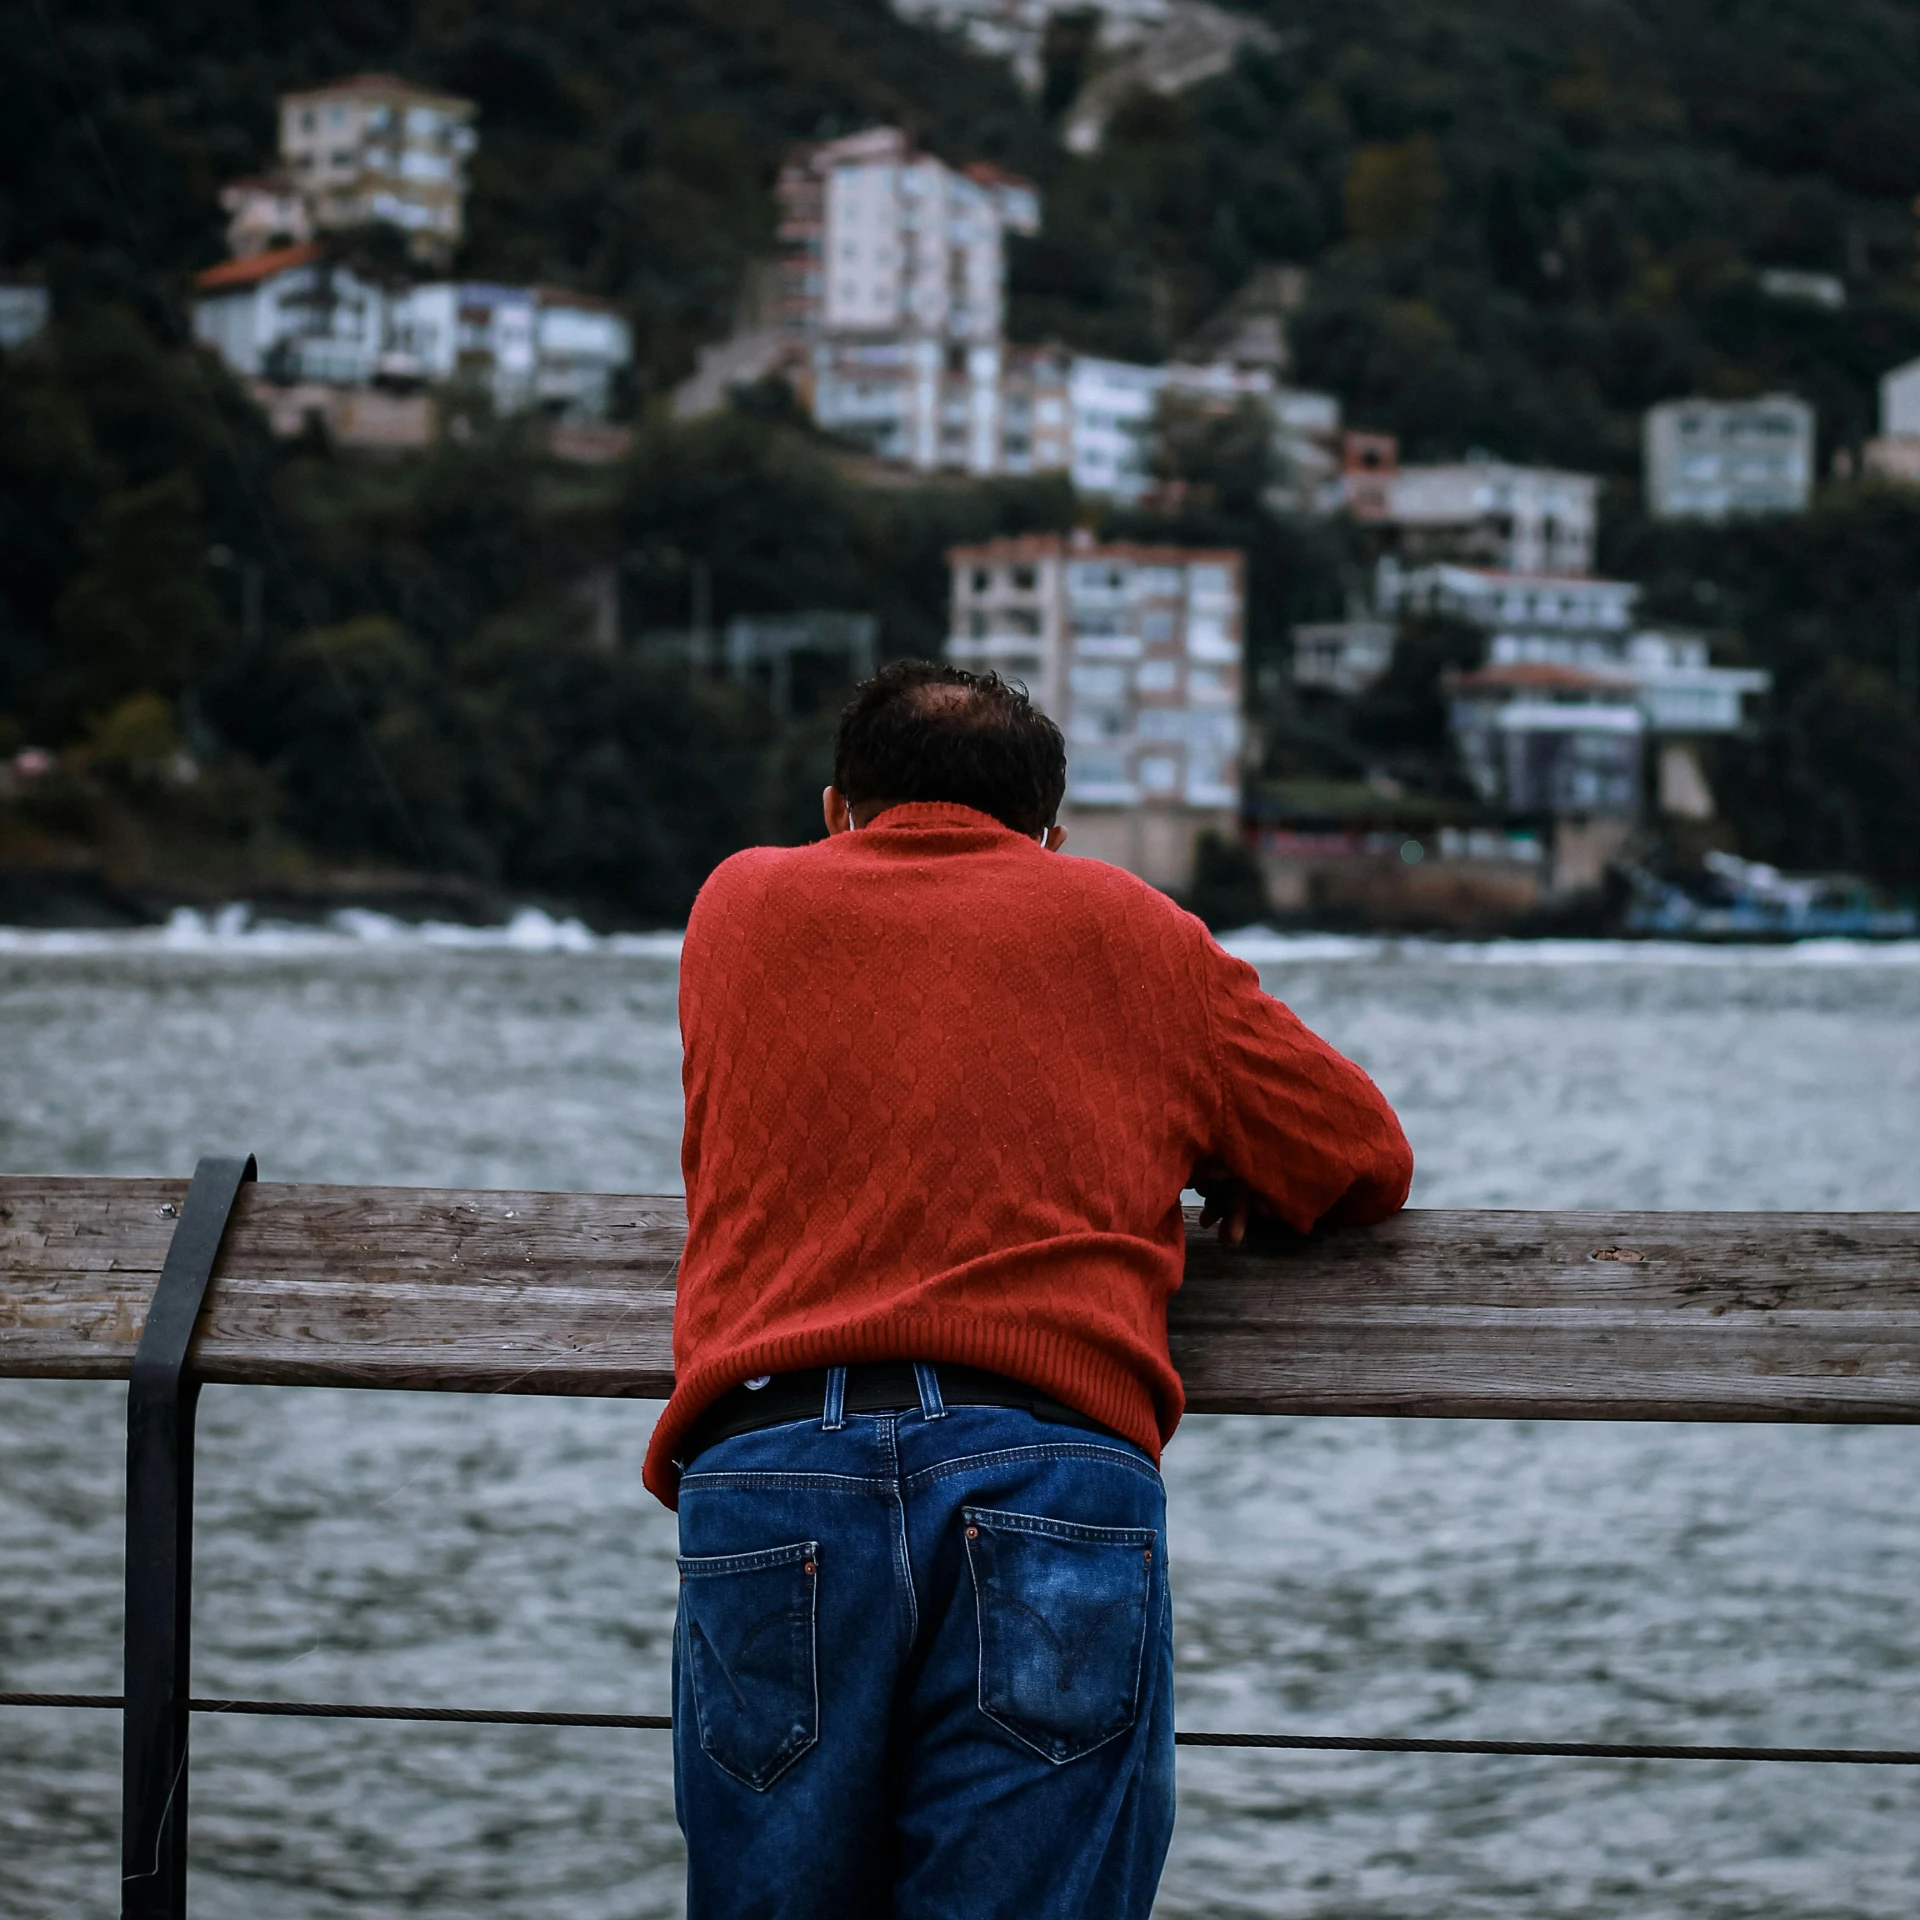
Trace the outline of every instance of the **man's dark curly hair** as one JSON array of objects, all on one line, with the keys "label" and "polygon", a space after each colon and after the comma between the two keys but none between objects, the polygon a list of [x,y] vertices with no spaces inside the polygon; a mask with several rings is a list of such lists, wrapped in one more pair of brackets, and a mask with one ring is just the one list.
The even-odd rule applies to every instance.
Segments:
[{"label": "man's dark curly hair", "polygon": [[1066,755],[1061,730],[1032,704],[1025,690],[990,672],[976,674],[942,663],[911,659],[892,662],[859,686],[841,716],[835,745],[834,784],[852,807],[873,803],[946,802],[977,809],[1020,833],[1037,836],[1053,824],[1065,791]]}]

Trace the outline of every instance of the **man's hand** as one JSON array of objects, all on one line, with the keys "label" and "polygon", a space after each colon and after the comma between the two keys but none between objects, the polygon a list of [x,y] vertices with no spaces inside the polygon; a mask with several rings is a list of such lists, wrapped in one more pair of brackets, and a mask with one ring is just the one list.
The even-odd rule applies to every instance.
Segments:
[{"label": "man's hand", "polygon": [[1218,1159],[1208,1159],[1195,1164],[1187,1184],[1201,1193],[1204,1202],[1201,1220],[1202,1227],[1217,1226],[1219,1243],[1223,1248],[1234,1249],[1243,1242],[1250,1217],[1265,1210],[1252,1190]]}]

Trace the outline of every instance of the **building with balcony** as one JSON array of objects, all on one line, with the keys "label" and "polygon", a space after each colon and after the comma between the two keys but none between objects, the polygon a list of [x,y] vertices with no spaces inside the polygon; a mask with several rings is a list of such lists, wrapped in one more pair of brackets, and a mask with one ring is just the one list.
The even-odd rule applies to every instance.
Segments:
[{"label": "building with balcony", "polygon": [[473,102],[426,89],[387,74],[359,74],[310,90],[283,95],[279,102],[279,145],[282,167],[304,203],[315,231],[346,229],[375,223],[391,225],[407,233],[416,256],[426,260],[448,259],[462,238],[466,163],[476,146]]},{"label": "building with balcony", "polygon": [[481,282],[434,282],[416,286],[393,305],[389,346],[382,368],[390,377],[442,383],[462,380],[485,391],[499,413],[513,413],[534,405],[562,419],[604,419],[609,411],[614,383],[631,358],[631,329],[607,301],[551,287],[513,287]]},{"label": "building with balcony", "polygon": [[1561,470],[1525,467],[1479,455],[1450,465],[1401,466],[1393,435],[1350,434],[1342,450],[1340,504],[1355,520],[1380,529],[1391,552],[1406,563],[1447,560],[1523,573],[1581,574],[1591,570],[1597,540],[1598,477]]},{"label": "building with balcony", "polygon": [[193,317],[194,338],[213,348],[234,372],[286,384],[360,385],[371,381],[379,370],[397,291],[329,254],[319,243],[263,251],[210,268],[196,277]]},{"label": "building with balcony", "polygon": [[1244,567],[1238,552],[1096,542],[1089,536],[1038,535],[1006,538],[953,550],[949,659],[973,669],[992,668],[1025,684],[1066,735],[1068,755],[1067,823],[1071,850],[1120,864],[1158,886],[1180,889],[1190,882],[1199,834],[1237,832],[1241,784]]},{"label": "building with balcony", "polygon": [[1811,498],[1815,453],[1814,408],[1796,396],[1777,394],[1745,401],[1675,400],[1650,408],[1643,423],[1646,505],[1654,518],[1721,520],[1735,516],[1804,513]]},{"label": "building with balcony", "polygon": [[1040,200],[1032,183],[984,163],[958,169],[915,149],[904,131],[882,127],[794,151],[778,176],[781,324],[799,351],[800,384],[817,422],[880,455],[919,469],[988,473],[1004,471],[1007,352],[1004,335],[1007,234],[1037,232]]},{"label": "building with balcony", "polygon": [[1489,569],[1440,566],[1409,570],[1388,559],[1379,568],[1376,595],[1383,614],[1441,613],[1465,620],[1486,633],[1489,669],[1548,667],[1593,676],[1629,693],[1640,708],[1647,731],[1663,735],[1702,735],[1735,732],[1744,722],[1746,700],[1769,689],[1772,677],[1762,670],[1713,666],[1703,635],[1643,628],[1637,620],[1638,585],[1588,576],[1516,575]]},{"label": "building with balcony", "polygon": [[[537,407],[565,423],[591,423],[606,418],[615,382],[632,355],[628,323],[604,301],[554,288],[523,288],[475,282],[434,282],[410,287],[386,282],[367,268],[339,257],[318,241],[228,261],[197,276],[193,314],[194,334],[241,376],[287,388],[366,388],[376,382],[394,394],[456,382],[479,388],[501,414]],[[298,421],[316,408],[311,399],[269,407],[275,422]],[[371,419],[382,410],[370,397],[358,412]],[[331,421],[339,412],[331,403],[318,409]],[[418,406],[405,417],[425,421]]]},{"label": "building with balcony", "polygon": [[1499,663],[1447,677],[1451,728],[1463,769],[1483,801],[1509,815],[1556,817],[1572,814],[1630,822],[1639,808],[1641,743],[1647,724],[1631,684],[1605,673],[1544,662]]}]

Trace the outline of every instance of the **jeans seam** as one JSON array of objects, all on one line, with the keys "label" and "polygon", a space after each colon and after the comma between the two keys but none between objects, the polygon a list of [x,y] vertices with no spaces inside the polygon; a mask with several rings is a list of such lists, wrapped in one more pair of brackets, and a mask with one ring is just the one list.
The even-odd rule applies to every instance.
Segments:
[{"label": "jeans seam", "polygon": [[719,1470],[682,1476],[681,1493],[702,1488],[723,1488],[778,1487],[854,1493],[886,1492],[898,1484],[898,1476],[851,1476],[801,1470]]},{"label": "jeans seam", "polygon": [[916,1483],[1030,1458],[1083,1459],[1113,1464],[1158,1486],[1163,1485],[1160,1474],[1149,1462],[1135,1459],[1115,1448],[1086,1443],[1057,1442],[1031,1444],[954,1457],[917,1470],[905,1478],[904,1484],[910,1488]]},{"label": "jeans seam", "polygon": [[917,1642],[919,1618],[917,1594],[913,1578],[904,1487],[906,1483],[901,1473],[898,1445],[898,1418],[884,1422],[884,1441],[893,1473],[888,1492],[895,1523],[893,1548],[896,1577],[903,1591],[906,1604],[907,1622],[906,1650],[910,1653]]}]

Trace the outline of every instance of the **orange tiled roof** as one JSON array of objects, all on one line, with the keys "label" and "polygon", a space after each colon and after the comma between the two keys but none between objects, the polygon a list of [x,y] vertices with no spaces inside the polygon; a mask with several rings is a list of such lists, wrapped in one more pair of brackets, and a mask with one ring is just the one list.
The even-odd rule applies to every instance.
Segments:
[{"label": "orange tiled roof", "polygon": [[1620,677],[1551,662],[1521,661],[1489,665],[1472,671],[1450,675],[1448,684],[1455,689],[1616,689],[1624,684]]},{"label": "orange tiled roof", "polygon": [[310,263],[320,257],[322,250],[318,243],[311,242],[266,251],[242,258],[223,262],[196,275],[195,285],[200,292],[210,292],[252,285],[287,270]]}]

